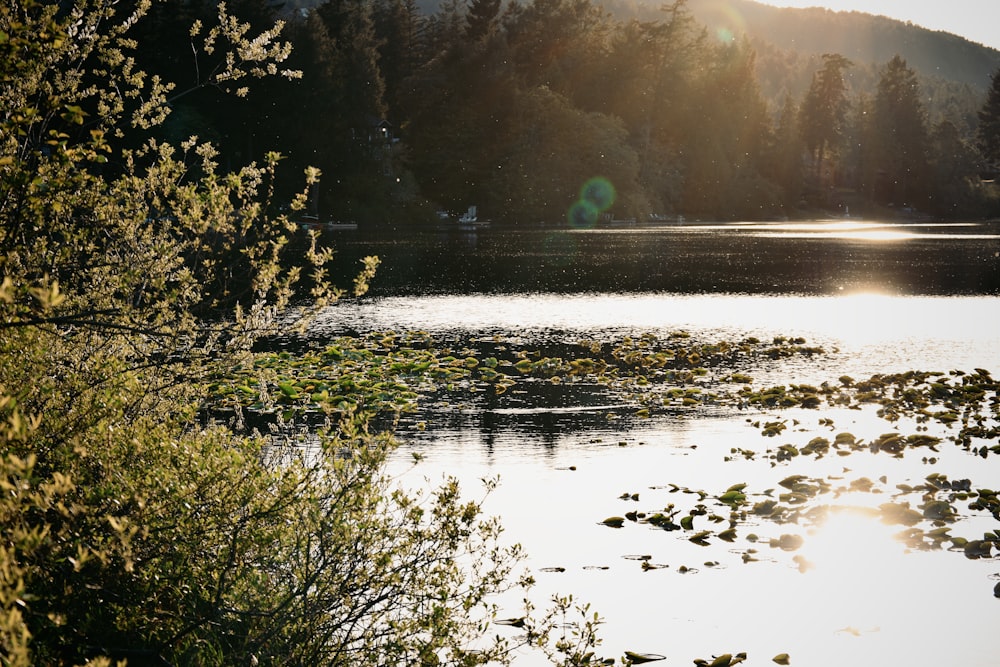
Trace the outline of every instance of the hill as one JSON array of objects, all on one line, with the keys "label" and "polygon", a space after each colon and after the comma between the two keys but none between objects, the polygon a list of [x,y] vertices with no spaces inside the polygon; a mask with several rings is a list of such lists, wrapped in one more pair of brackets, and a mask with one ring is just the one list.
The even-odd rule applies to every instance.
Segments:
[{"label": "hill", "polygon": [[[840,12],[822,8],[782,8],[750,0],[688,0],[688,9],[711,33],[727,38],[748,37],[758,50],[783,52],[791,61],[804,60],[812,61],[824,53],[840,53],[861,66],[877,67],[899,54],[921,77],[934,78],[956,84],[967,84],[978,92],[984,92],[989,87],[991,74],[1000,66],[1000,51],[947,32],[931,30],[912,23],[857,11]],[[661,9],[666,0],[594,0],[618,18],[652,20],[662,17]],[[417,0],[415,4],[424,14],[432,14],[440,9],[445,0]],[[306,6],[318,4],[316,0],[298,0]],[[531,0],[521,0],[523,5]]]},{"label": "hill", "polygon": [[[976,111],[981,107],[993,73],[1000,67],[1000,51],[947,32],[930,30],[912,23],[856,11],[841,12],[820,8],[781,8],[749,0],[688,0],[688,10],[711,36],[725,41],[747,39],[757,54],[756,71],[761,91],[773,112],[780,109],[787,94],[798,100],[808,88],[813,74],[821,65],[822,53],[838,53],[850,59],[854,65],[846,74],[851,94],[874,95],[882,66],[895,55],[899,54],[918,75],[924,105],[932,123],[946,117],[955,124],[966,138],[971,138],[977,124]],[[659,20],[662,16],[662,0],[604,0],[603,4],[617,19]]]},{"label": "hill", "polygon": [[858,64],[883,64],[898,53],[919,74],[926,77],[935,77],[985,90],[989,84],[991,75],[1000,65],[1000,51],[947,32],[930,30],[911,23],[860,12],[838,12],[822,8],[780,8],[748,0],[689,0],[688,6],[693,14],[713,32],[729,30],[735,34],[744,33],[753,40],[766,42],[781,50],[807,55],[840,53]]}]

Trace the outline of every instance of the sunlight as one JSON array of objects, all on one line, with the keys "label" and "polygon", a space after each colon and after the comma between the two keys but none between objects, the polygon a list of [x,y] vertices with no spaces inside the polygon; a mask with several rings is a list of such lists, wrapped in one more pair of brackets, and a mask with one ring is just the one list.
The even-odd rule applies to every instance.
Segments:
[{"label": "sunlight", "polygon": [[766,232],[757,235],[764,235],[775,238],[801,238],[805,236],[809,238],[835,239],[878,242],[907,240],[917,238],[915,234],[903,231],[880,229],[866,229],[864,230],[834,230],[803,232]]},{"label": "sunlight", "polygon": [[843,220],[845,221],[836,221],[783,223],[766,225],[750,225],[745,228],[759,232],[757,234],[777,238],[818,238],[869,241],[891,241],[915,238],[918,234],[902,229],[900,225],[876,222]]},{"label": "sunlight", "polygon": [[831,507],[824,520],[807,536],[803,547],[794,559],[800,571],[808,576],[825,614],[834,624],[844,623],[843,631],[852,634],[873,631],[874,626],[890,612],[890,616],[903,611],[893,608],[898,604],[900,580],[910,564],[905,561],[906,548],[892,536],[899,532],[901,526],[884,524],[879,517],[879,510],[859,503],[872,500],[860,497],[857,505]]},{"label": "sunlight", "polygon": [[871,578],[879,579],[884,568],[900,561],[905,552],[904,546],[892,536],[900,531],[900,527],[883,523],[878,508],[859,505],[831,507],[826,517],[807,538],[803,553],[818,573],[825,578],[836,577],[849,580],[850,585],[855,587]]},{"label": "sunlight", "polygon": [[729,1],[717,1],[706,5],[702,10],[705,14],[704,22],[710,27],[720,41],[726,43],[732,42],[741,35],[745,33],[746,28],[743,16]]},{"label": "sunlight", "polygon": [[[773,238],[834,239],[879,242],[918,239],[930,239],[941,240],[958,238],[968,240],[992,240],[1000,237],[993,233],[971,234],[957,229],[978,226],[974,223],[900,223],[854,220],[827,220],[825,221],[777,223],[740,223],[729,227],[748,232],[752,235]],[[718,225],[707,228],[725,230],[725,226]],[[956,232],[951,232],[951,228],[956,228]]]}]

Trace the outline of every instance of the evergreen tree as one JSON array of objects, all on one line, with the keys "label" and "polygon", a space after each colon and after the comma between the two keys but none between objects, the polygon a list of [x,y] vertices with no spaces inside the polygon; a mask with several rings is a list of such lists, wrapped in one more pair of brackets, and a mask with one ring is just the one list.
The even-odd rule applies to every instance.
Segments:
[{"label": "evergreen tree", "polygon": [[992,74],[992,83],[986,100],[978,114],[979,124],[977,131],[978,147],[987,166],[987,170],[992,174],[1000,173],[1000,67]]},{"label": "evergreen tree", "polygon": [[851,61],[839,54],[823,54],[823,68],[814,73],[812,81],[801,106],[799,123],[802,137],[806,147],[812,155],[814,171],[813,176],[818,186],[822,180],[824,160],[829,151],[835,151],[840,142],[848,109],[847,88],[844,78],[844,71],[852,65]]},{"label": "evergreen tree", "polygon": [[484,37],[494,29],[498,20],[501,4],[500,0],[470,0],[466,17],[466,37],[471,40],[478,40]]},{"label": "evergreen tree", "polygon": [[973,181],[978,179],[976,150],[963,140],[955,124],[948,120],[942,120],[934,128],[930,135],[933,201],[930,209],[937,215],[950,217],[975,214],[975,203]]},{"label": "evergreen tree", "polygon": [[373,19],[379,54],[378,63],[385,85],[385,98],[388,118],[398,125],[405,117],[404,100],[407,94],[405,89],[413,85],[412,76],[420,65],[424,52],[426,20],[421,14],[414,0],[379,0],[373,4]]},{"label": "evergreen tree", "polygon": [[755,54],[746,42],[717,46],[687,110],[690,115],[683,126],[689,134],[684,145],[684,210],[698,215],[723,219],[742,217],[759,217],[763,214],[771,214],[780,198],[773,184],[766,182],[761,173],[770,129],[765,106],[755,78]]},{"label": "evergreen tree", "polygon": [[773,142],[771,146],[768,173],[770,177],[782,190],[786,204],[796,205],[800,199],[802,192],[803,145],[798,124],[798,110],[791,95],[786,95],[773,136]]},{"label": "evergreen tree", "polygon": [[297,64],[304,72],[295,114],[300,120],[289,123],[290,149],[298,173],[307,166],[318,167],[323,177],[312,193],[310,212],[325,217],[360,218],[371,219],[386,202],[383,164],[385,143],[378,134],[378,123],[385,119],[386,112],[384,83],[379,65],[378,40],[375,33],[371,4],[356,0],[331,0],[311,11],[296,33]]},{"label": "evergreen tree", "polygon": [[908,206],[926,203],[927,187],[927,168],[929,149],[925,113],[920,97],[920,89],[915,73],[900,56],[896,55],[883,67],[874,102],[873,117],[876,143],[872,154],[877,172],[876,197],[887,203]]},{"label": "evergreen tree", "polygon": [[853,139],[848,154],[849,169],[853,175],[853,185],[862,195],[865,199],[871,201],[875,201],[875,190],[878,179],[878,169],[875,158],[878,141],[875,125],[873,121],[874,100],[869,96],[863,93],[857,97],[850,131]]},{"label": "evergreen tree", "polygon": [[502,31],[493,31],[476,41],[465,39],[463,30],[457,34],[449,33],[449,28],[464,22],[464,13],[454,4],[443,7],[431,20],[428,32],[433,42],[442,49],[419,68],[405,97],[407,132],[406,143],[407,165],[418,178],[424,195],[440,207],[453,212],[462,211],[470,205],[478,206],[482,215],[492,215],[490,202],[495,194],[490,185],[514,129],[510,123],[517,93]]},{"label": "evergreen tree", "polygon": [[662,9],[664,18],[654,22],[631,21],[617,26],[611,35],[608,53],[601,66],[598,89],[604,94],[590,96],[595,109],[623,119],[630,134],[630,140],[641,158],[641,181],[656,212],[676,213],[681,197],[681,155],[690,136],[687,109],[695,94],[697,64],[711,57],[703,35],[683,0],[677,0]]},{"label": "evergreen tree", "polygon": [[503,20],[507,41],[518,82],[522,89],[527,90],[535,86],[544,85],[558,93],[575,100],[580,80],[589,80],[589,69],[594,53],[604,53],[604,37],[606,30],[606,19],[602,10],[589,0],[533,0],[526,5],[514,2],[509,5]]}]

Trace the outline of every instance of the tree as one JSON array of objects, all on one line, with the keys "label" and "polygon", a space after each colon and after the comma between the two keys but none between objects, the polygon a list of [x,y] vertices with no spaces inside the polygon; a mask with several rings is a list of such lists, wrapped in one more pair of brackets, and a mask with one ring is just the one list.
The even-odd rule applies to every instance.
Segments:
[{"label": "tree", "polygon": [[1000,172],[1000,67],[992,75],[992,83],[982,108],[978,113],[979,123],[977,130],[978,147],[989,171],[994,174]]},{"label": "tree", "polygon": [[385,203],[384,143],[377,134],[378,124],[386,118],[385,84],[379,64],[379,41],[376,37],[372,4],[356,0],[328,0],[309,13],[303,25],[297,26],[295,42],[301,50],[297,63],[303,71],[303,90],[298,99],[299,107],[296,113],[304,120],[293,124],[294,129],[292,157],[300,168],[310,165],[319,168],[326,178],[313,194],[311,214],[349,219],[374,218]]},{"label": "tree", "polygon": [[[638,158],[628,145],[626,133],[619,119],[592,112],[584,112],[575,108],[563,97],[542,86],[520,96],[514,101],[516,124],[521,130],[516,141],[509,145],[509,156],[493,181],[493,187],[504,201],[509,202],[505,212],[512,220],[532,222],[538,220],[563,221],[585,183],[595,177],[602,177],[611,183],[616,193],[614,210],[625,216],[649,212],[638,185]],[[595,218],[588,221],[591,227],[597,222]]]},{"label": "tree", "polygon": [[802,175],[803,157],[803,146],[799,130],[797,108],[791,96],[787,95],[780,113],[769,152],[769,167],[767,171],[774,182],[782,188],[785,202],[797,204],[801,198],[803,181]]},{"label": "tree", "polygon": [[404,102],[406,95],[405,88],[410,85],[410,80],[426,55],[422,52],[426,47],[423,33],[426,29],[427,19],[421,13],[414,0],[381,0],[373,5],[373,22],[379,50],[378,66],[385,82],[387,117],[392,120],[405,118]]},{"label": "tree", "polygon": [[[34,3],[0,6],[0,274],[0,636],[0,658],[6,665],[109,663],[116,659],[135,664],[362,664],[376,655],[382,664],[479,664],[508,658],[506,643],[482,638],[495,610],[490,596],[521,583],[514,573],[520,550],[497,546],[498,523],[481,515],[479,502],[465,501],[452,481],[420,497],[395,490],[382,466],[394,440],[369,431],[369,419],[386,385],[368,385],[380,365],[338,367],[360,389],[354,402],[331,410],[312,447],[304,447],[276,422],[272,437],[247,436],[238,413],[227,424],[204,416],[212,392],[241,391],[232,381],[240,368],[258,385],[272,387],[271,409],[283,408],[280,376],[259,366],[250,348],[261,337],[281,331],[298,280],[310,271],[308,314],[342,294],[325,279],[330,255],[283,218],[269,216],[267,194],[278,154],[228,173],[220,170],[213,147],[190,139],[177,148],[143,136],[169,114],[170,83],[143,75],[136,65],[130,31],[142,18],[142,8],[122,15],[116,2]],[[252,77],[279,71],[288,53],[276,27],[255,33],[219,5],[216,20],[193,31],[193,45],[223,62],[207,81],[238,90]],[[530,642],[543,641],[552,625],[543,618],[525,620]],[[378,262],[369,257],[354,287],[362,294]],[[299,211],[307,201],[303,192],[292,204]],[[361,344],[346,356],[364,358]],[[104,140],[120,133],[120,146]]]},{"label": "tree", "polygon": [[[580,99],[589,99],[593,109],[622,119],[629,132],[630,143],[640,157],[641,183],[655,212],[675,212],[681,201],[682,155],[690,136],[686,109],[696,93],[696,64],[711,59],[703,34],[682,0],[663,7],[664,18],[654,22],[630,21],[615,27],[610,36],[607,56],[598,64],[596,82],[581,92]],[[594,89],[602,89],[603,95],[592,95]]]},{"label": "tree", "polygon": [[684,145],[685,164],[684,209],[697,215],[728,219],[739,217],[756,217],[772,213],[780,199],[773,184],[763,178],[764,155],[768,140],[769,127],[765,106],[756,83],[754,52],[746,42],[717,45],[688,109],[689,117],[684,125],[689,134]]},{"label": "tree", "polygon": [[928,133],[916,75],[899,55],[892,58],[882,70],[873,105],[873,122],[875,143],[872,157],[877,175],[875,196],[885,202],[898,205],[911,206],[923,201],[927,193]]},{"label": "tree", "polygon": [[603,41],[607,26],[603,11],[589,0],[533,0],[527,3],[513,2],[509,4],[502,21],[506,37],[506,43],[516,79],[521,88],[527,90],[539,85],[544,85],[572,100],[579,89],[576,84],[582,80],[589,80],[589,68],[595,56],[603,53]]},{"label": "tree", "polygon": [[839,54],[823,54],[823,67],[813,75],[812,82],[801,105],[799,123],[804,144],[812,156],[814,169],[813,177],[818,185],[822,180],[824,160],[828,151],[835,150],[839,143],[848,110],[847,87],[844,78],[844,71],[853,65],[850,60]]},{"label": "tree", "polygon": [[501,0],[470,0],[466,17],[466,37],[471,40],[479,40],[491,32],[497,26],[500,13]]},{"label": "tree", "polygon": [[942,120],[933,129],[930,135],[930,149],[932,177],[931,190],[933,199],[930,203],[931,209],[936,215],[956,217],[975,214],[977,211],[974,182],[978,182],[977,155],[974,147],[964,141],[954,123],[948,120]]},{"label": "tree", "polygon": [[853,184],[866,200],[874,201],[876,185],[878,181],[878,168],[875,158],[879,141],[873,118],[874,100],[863,93],[858,96],[850,126],[851,140],[847,157],[850,172],[854,175]]}]

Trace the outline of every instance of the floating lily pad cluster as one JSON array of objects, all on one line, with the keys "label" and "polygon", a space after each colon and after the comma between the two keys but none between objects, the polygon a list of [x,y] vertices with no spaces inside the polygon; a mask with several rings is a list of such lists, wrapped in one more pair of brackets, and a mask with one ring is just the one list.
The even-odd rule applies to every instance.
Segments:
[{"label": "floating lily pad cluster", "polygon": [[714,656],[711,660],[703,659],[695,659],[694,664],[699,667],[730,667],[745,662],[747,658],[747,653],[741,652],[734,655],[727,653]]},{"label": "floating lily pad cluster", "polygon": [[[958,552],[971,559],[990,558],[1000,551],[1000,528],[975,537],[953,536],[952,531],[966,517],[989,514],[1000,521],[1000,504],[995,490],[974,487],[970,479],[951,480],[941,473],[932,473],[919,485],[897,484],[894,489],[887,488],[887,477],[874,481],[864,476],[848,481],[841,478],[812,478],[801,474],[791,475],[780,481],[779,486],[751,494],[746,483],[736,483],[718,494],[669,483],[656,489],[693,498],[687,502],[670,502],[656,510],[627,512],[622,516],[610,516],[599,523],[619,529],[631,524],[673,532],[692,543],[707,547],[716,541],[731,544],[742,538],[748,545],[741,555],[744,564],[759,561],[757,546],[764,545],[787,552],[797,551],[806,542],[800,530],[820,525],[831,512],[844,511],[862,512],[886,524],[905,527],[896,537],[909,548],[924,550],[945,549]],[[837,502],[844,494],[886,494],[887,501],[874,506],[841,505]],[[796,526],[795,532],[781,531],[767,539],[757,533],[768,524]],[[804,559],[798,559],[799,568],[804,571],[810,566]],[[622,494],[621,498],[631,498],[634,494]]]},{"label": "floating lily pad cluster", "polygon": [[[976,448],[976,453],[984,457],[991,453],[1000,453],[1000,423],[997,418],[1000,413],[999,384],[987,370],[977,369],[972,373],[953,371],[949,373],[913,371],[894,375],[874,375],[867,380],[859,381],[844,375],[835,383],[824,383],[818,386],[792,384],[756,389],[750,386],[742,387],[740,394],[747,404],[765,409],[798,407],[809,408],[829,407],[860,409],[865,405],[876,405],[878,416],[893,423],[908,417],[920,426],[932,423],[956,428],[947,438],[967,449]],[[910,447],[935,447],[940,441],[928,436],[909,435],[904,441],[898,434],[889,434],[884,441],[872,445],[873,450],[897,454]],[[779,435],[781,422],[765,422],[762,428],[765,435]]]},{"label": "floating lily pad cluster", "polygon": [[[741,397],[707,389],[708,368],[763,357],[785,357],[797,354],[818,354],[820,349],[802,346],[799,341],[782,338],[766,343],[753,338],[738,342],[695,343],[681,331],[662,340],[652,335],[626,337],[615,343],[583,342],[547,350],[525,348],[501,339],[478,341],[476,347],[439,346],[424,332],[407,333],[381,332],[364,336],[340,338],[318,350],[306,349],[294,354],[288,351],[257,353],[248,364],[212,384],[210,402],[214,410],[242,409],[261,415],[326,414],[351,410],[396,414],[415,411],[419,399],[445,394],[472,398],[485,390],[499,396],[515,385],[542,381],[555,384],[574,383],[614,390],[618,398],[632,402],[639,417],[648,417],[656,410],[695,406],[708,402],[741,401]],[[751,380],[748,376],[737,375],[726,378],[731,382]]]},{"label": "floating lily pad cluster", "polygon": [[[698,343],[681,331],[662,339],[649,334],[608,343],[590,341],[544,349],[530,349],[502,339],[480,340],[461,347],[439,346],[424,332],[401,334],[386,332],[336,340],[317,351],[259,353],[249,363],[214,383],[209,403],[214,410],[242,409],[262,415],[326,414],[351,410],[393,414],[412,412],[426,399],[472,402],[485,391],[499,396],[516,386],[536,383],[573,384],[613,394],[614,400],[632,405],[635,417],[646,418],[709,404],[757,408],[764,411],[829,407],[852,409],[874,406],[879,416],[893,424],[907,418],[923,428],[932,423],[950,427],[946,438],[981,456],[1000,453],[1000,402],[998,384],[986,370],[944,373],[915,371],[892,375],[877,375],[859,381],[847,376],[817,385],[794,384],[755,387],[751,377],[739,371],[710,373],[711,369],[732,369],[760,359],[822,354],[821,348],[807,346],[802,338],[779,336],[768,342],[755,339]],[[932,435],[889,433],[875,441],[860,443],[844,432],[831,441],[819,437],[804,445],[785,443],[768,452],[778,462],[801,456],[847,455],[864,450],[898,456],[917,447],[934,453],[942,440]],[[778,438],[788,429],[790,420],[780,415],[752,422],[765,437]],[[752,459],[753,451],[741,447],[734,454]]]}]

